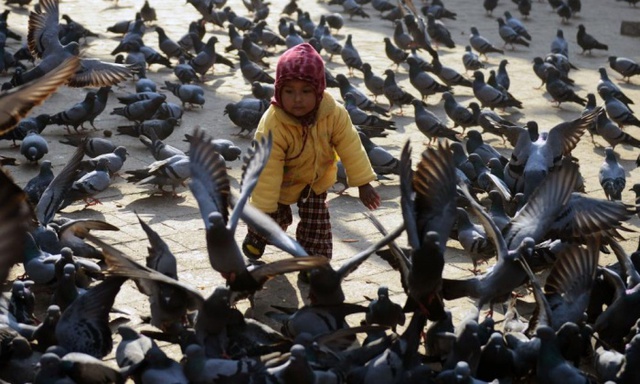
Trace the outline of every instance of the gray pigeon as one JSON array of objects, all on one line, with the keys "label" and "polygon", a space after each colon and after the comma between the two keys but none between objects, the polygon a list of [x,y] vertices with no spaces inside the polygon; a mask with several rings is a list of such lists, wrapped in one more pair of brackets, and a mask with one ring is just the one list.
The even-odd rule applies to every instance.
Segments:
[{"label": "gray pigeon", "polygon": [[262,99],[271,100],[275,93],[275,87],[271,84],[267,84],[261,83],[255,80],[252,84],[252,95],[258,99]]},{"label": "gray pigeon", "polygon": [[192,107],[195,105],[200,105],[202,109],[205,102],[204,95],[204,91],[201,87],[197,85],[172,83],[166,80],[164,89],[168,90],[178,97],[182,103],[183,109],[187,103]]},{"label": "gray pigeon", "polygon": [[480,61],[478,55],[473,52],[471,46],[467,45],[465,48],[465,52],[462,57],[462,61],[466,71],[473,71],[478,70],[484,68],[484,64]]},{"label": "gray pigeon", "polygon": [[444,108],[447,115],[454,123],[453,128],[460,126],[463,130],[463,134],[468,127],[474,126],[478,125],[477,120],[479,113],[479,109],[476,111],[471,111],[458,103],[450,92],[444,92],[442,96],[444,103]]},{"label": "gray pigeon", "polygon": [[108,172],[108,159],[100,159],[95,170],[86,174],[74,182],[68,192],[63,198],[64,199],[60,209],[63,209],[75,201],[82,199],[88,206],[101,203],[98,199],[93,196],[107,189],[110,184],[110,176]]},{"label": "gray pigeon", "polygon": [[86,94],[85,99],[66,110],[50,116],[49,124],[65,125],[68,133],[70,133],[69,127],[72,126],[77,134],[78,127],[84,128],[83,124],[92,118],[92,111],[93,111],[96,98],[96,92],[91,91]]},{"label": "gray pigeon", "polygon": [[158,46],[160,49],[167,57],[172,58],[172,57],[179,58],[182,56],[190,56],[178,43],[168,37],[164,29],[159,26],[155,26],[155,31],[158,35]]},{"label": "gray pigeon", "polygon": [[563,30],[557,29],[556,37],[552,40],[550,50],[551,53],[558,53],[563,55],[569,58],[569,54],[568,47],[569,49],[568,42],[564,38]]},{"label": "gray pigeon", "polygon": [[413,100],[412,102],[415,112],[414,114],[415,122],[418,128],[429,140],[429,144],[433,143],[439,138],[447,138],[453,141],[460,141],[457,137],[458,133],[451,129],[447,128],[445,124],[433,113],[425,108],[419,100]]},{"label": "gray pigeon", "polygon": [[349,34],[342,49],[340,53],[342,59],[347,66],[350,74],[352,76],[354,68],[362,71],[363,62],[357,50],[353,45],[352,40],[352,36],[353,35]]},{"label": "gray pigeon", "polygon": [[625,170],[618,162],[613,148],[607,147],[605,150],[605,160],[601,166],[599,172],[599,181],[605,193],[606,197],[610,200],[622,200],[622,192],[626,184]]},{"label": "gray pigeon", "polygon": [[410,57],[406,59],[409,66],[409,79],[414,88],[420,92],[423,101],[431,95],[438,93],[452,91],[450,86],[440,84],[427,73],[420,68],[418,63],[414,57]]},{"label": "gray pigeon", "polygon": [[129,120],[140,122],[150,119],[160,106],[166,99],[166,95],[159,95],[148,100],[137,101],[124,107],[117,107],[109,114],[123,116]]},{"label": "gray pigeon", "polygon": [[395,332],[397,325],[404,325],[405,321],[405,316],[401,306],[393,302],[389,297],[389,289],[385,286],[380,286],[377,293],[378,297],[370,302],[365,319],[367,324],[378,324],[388,326]]},{"label": "gray pigeon", "polygon": [[243,50],[239,50],[238,55],[240,59],[240,66],[241,72],[243,76],[250,84],[256,81],[270,84],[274,84],[275,80],[262,68],[258,65],[250,60],[247,55]]},{"label": "gray pigeon", "polygon": [[522,107],[522,103],[516,99],[512,98],[493,87],[485,83],[483,73],[479,71],[474,71],[473,94],[480,102],[482,107],[488,107],[492,109],[497,108],[515,107],[521,109]]},{"label": "gray pigeon", "polygon": [[72,352],[81,352],[97,358],[102,358],[111,352],[113,345],[112,337],[108,322],[108,315],[117,294],[126,278],[120,277],[110,277],[105,280],[76,299],[62,315],[56,327],[56,336],[61,346]]},{"label": "gray pigeon", "polygon": [[529,41],[531,41],[531,36],[526,29],[523,23],[519,20],[511,15],[510,11],[504,11],[505,19],[505,23],[513,29],[516,33],[524,38]]},{"label": "gray pigeon", "polygon": [[234,103],[228,103],[225,107],[224,114],[228,116],[231,121],[241,129],[237,135],[242,137],[243,133],[248,136],[257,126],[262,116],[269,107],[271,101],[263,99],[246,98]]},{"label": "gray pigeon", "polygon": [[555,332],[550,327],[538,327],[536,333],[541,342],[536,370],[536,377],[539,381],[551,384],[574,383],[588,383],[589,381],[585,375],[575,367],[564,359],[559,348]]},{"label": "gray pigeon", "polygon": [[210,69],[213,69],[213,67],[216,62],[216,58],[215,45],[218,41],[217,37],[211,36],[207,42],[203,50],[199,52],[197,56],[188,61],[188,64],[200,75],[202,83],[203,81],[204,83],[205,75]]},{"label": "gray pigeon", "polygon": [[[186,156],[186,154],[181,150],[170,145],[163,143],[162,141],[152,134],[151,138],[143,134],[139,136],[139,140],[151,151],[151,153],[155,160],[159,161],[167,159],[175,155],[179,155]],[[150,131],[150,133],[154,131]]]},{"label": "gray pigeon", "polygon": [[432,14],[427,14],[427,32],[432,41],[436,44],[436,48],[440,43],[448,48],[455,48],[455,44],[448,29],[444,25],[443,23],[436,19]]},{"label": "gray pigeon", "polygon": [[577,95],[561,78],[561,73],[554,67],[550,67],[546,69],[547,74],[546,81],[546,90],[558,106],[563,102],[574,102],[583,106],[586,105],[587,100]]},{"label": "gray pigeon", "polygon": [[383,115],[388,117],[389,116],[386,109],[381,107],[377,105],[371,100],[361,91],[350,83],[346,76],[342,74],[339,74],[335,76],[339,84],[340,94],[344,100],[347,93],[351,93],[355,98],[357,107],[361,109],[366,111],[375,112]]},{"label": "gray pigeon", "polygon": [[603,92],[604,88],[608,88],[612,92],[613,96],[622,102],[623,102],[628,108],[629,104],[634,104],[633,100],[626,96],[619,87],[610,80],[604,67],[599,67],[600,79],[597,85],[597,89],[599,94]]},{"label": "gray pigeon", "polygon": [[164,186],[172,186],[172,196],[177,196],[175,191],[178,186],[183,185],[187,178],[191,176],[189,165],[189,160],[188,156],[182,155],[175,155],[166,159],[157,161],[142,169],[128,171],[124,172],[131,176],[127,177],[127,182],[134,182],[138,184],[149,184],[157,186],[160,193],[165,194]]},{"label": "gray pigeon", "polygon": [[410,34],[405,33],[403,28],[402,19],[394,21],[395,26],[393,36],[393,40],[396,46],[404,50],[408,50],[412,48],[416,48],[416,45],[412,38]]},{"label": "gray pigeon", "polygon": [[355,97],[350,92],[345,95],[345,108],[348,112],[353,124],[359,126],[386,129],[395,129],[395,122],[390,120],[385,120],[375,115],[368,114],[357,107]]},{"label": "gray pigeon", "polygon": [[622,130],[615,122],[608,118],[606,112],[602,112],[597,116],[595,129],[597,134],[598,134],[614,149],[616,145],[621,144],[630,145],[637,148],[640,148],[640,141]]},{"label": "gray pigeon", "polygon": [[41,196],[44,192],[53,179],[54,175],[51,169],[51,162],[48,160],[44,160],[40,165],[40,170],[38,174],[34,177],[28,181],[24,188],[24,192],[25,192],[30,202],[35,206],[38,202]]},{"label": "gray pigeon", "polygon": [[37,162],[47,154],[49,150],[47,142],[39,133],[35,131],[30,131],[27,135],[23,140],[20,146],[20,153],[28,160],[32,162]]},{"label": "gray pigeon", "polygon": [[514,44],[522,45],[529,48],[529,44],[526,39],[515,31],[511,26],[506,23],[502,17],[497,18],[499,26],[499,34],[505,43],[505,48],[507,44],[510,44],[513,51],[515,49]]},{"label": "gray pigeon", "polygon": [[396,64],[396,71],[399,67],[400,63],[404,62],[409,55],[403,50],[397,47],[392,43],[390,38],[386,37],[383,40],[385,44],[385,53],[388,58]]},{"label": "gray pigeon", "polygon": [[631,76],[640,74],[640,65],[634,61],[630,59],[622,57],[613,56],[609,56],[608,61],[611,68],[615,71],[621,74],[628,84],[630,81]]},{"label": "gray pigeon", "polygon": [[503,50],[495,47],[487,39],[480,35],[478,30],[475,26],[471,26],[471,35],[469,39],[471,47],[477,51],[480,55],[485,57],[486,60],[488,60],[487,53],[492,53],[492,52],[504,54]]},{"label": "gray pigeon", "polygon": [[467,87],[472,87],[472,82],[467,79],[460,74],[454,69],[448,66],[443,65],[440,61],[437,53],[433,55],[431,66],[432,67],[425,69],[433,73],[441,79],[446,85],[451,87],[457,85]]},{"label": "gray pigeon", "polygon": [[135,137],[139,137],[140,135],[144,135],[150,137],[154,136],[162,140],[166,139],[173,133],[175,126],[179,124],[178,120],[172,116],[165,119],[156,119],[146,120],[141,123],[135,123],[134,125],[118,126],[117,129],[119,135],[123,134]]},{"label": "gray pigeon", "polygon": [[46,127],[49,121],[50,116],[47,114],[41,114],[35,117],[28,117],[24,118],[17,123],[14,128],[1,135],[0,134],[0,139],[7,140],[12,140],[13,144],[9,147],[13,148],[18,147],[15,140],[23,140],[30,131],[34,131],[41,133]]},{"label": "gray pigeon", "polygon": [[184,84],[187,84],[192,82],[198,80],[198,75],[194,68],[189,64],[187,63],[185,58],[181,56],[179,59],[179,64],[175,65],[173,72],[180,82]]},{"label": "gray pigeon", "polygon": [[626,105],[614,96],[613,91],[607,87],[601,89],[599,93],[601,94],[605,102],[605,109],[610,119],[611,119],[621,126],[628,125],[634,125],[640,127],[640,121]]},{"label": "gray pigeon", "polygon": [[117,146],[113,152],[101,155],[81,162],[81,167],[84,171],[88,172],[92,171],[97,168],[97,164],[103,159],[107,159],[107,167],[110,175],[112,176],[118,173],[123,166],[128,154],[127,149],[123,146]]},{"label": "gray pigeon", "polygon": [[392,69],[387,69],[384,73],[386,77],[384,82],[383,91],[385,96],[389,102],[389,107],[388,111],[390,111],[394,105],[400,106],[400,112],[398,113],[402,116],[403,112],[402,106],[413,102],[413,100],[418,100],[415,97],[400,87],[395,80],[395,74]]},{"label": "gray pigeon", "polygon": [[329,56],[328,61],[330,61],[334,55],[340,55],[343,47],[331,34],[329,28],[325,29],[320,41],[322,47],[326,52]]},{"label": "gray pigeon", "polygon": [[608,45],[601,43],[597,40],[591,35],[587,33],[584,25],[580,24],[578,27],[577,37],[577,41],[578,45],[582,48],[582,54],[584,54],[588,51],[590,55],[593,49],[608,50]]}]

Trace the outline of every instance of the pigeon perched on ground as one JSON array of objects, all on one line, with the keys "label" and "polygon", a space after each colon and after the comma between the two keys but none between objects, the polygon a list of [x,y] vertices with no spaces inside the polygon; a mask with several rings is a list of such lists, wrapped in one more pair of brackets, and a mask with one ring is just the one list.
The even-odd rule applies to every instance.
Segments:
[{"label": "pigeon perched on ground", "polygon": [[[139,140],[150,150],[155,160],[159,161],[167,159],[175,155],[179,155],[186,156],[186,154],[181,150],[170,145],[164,143],[153,134],[151,134],[151,137],[147,137],[147,136],[143,134],[139,136]],[[150,134],[154,131],[150,131]]]},{"label": "pigeon perched on ground", "polygon": [[350,83],[346,76],[342,74],[339,74],[335,77],[339,84],[340,94],[344,100],[346,93],[351,93],[355,97],[357,106],[361,109],[366,111],[375,112],[383,115],[388,117],[389,116],[386,109],[382,107],[377,105],[371,100],[361,91]]},{"label": "pigeon perched on ground", "polygon": [[93,196],[107,189],[110,184],[110,178],[107,159],[104,158],[99,160],[94,171],[87,173],[73,183],[67,194],[63,198],[63,202],[60,209],[63,209],[77,200],[84,200],[87,206],[96,204],[100,204],[100,201]]},{"label": "pigeon perched on ground", "polygon": [[465,52],[462,57],[462,61],[466,71],[472,70],[473,71],[478,70],[484,68],[484,64],[480,61],[478,55],[473,52],[471,46],[467,45],[465,48]]},{"label": "pigeon perched on ground", "polygon": [[621,129],[615,122],[608,118],[606,112],[602,112],[597,116],[595,128],[597,134],[599,134],[613,149],[619,144],[629,145],[640,149],[640,140],[637,139]]},{"label": "pigeon perched on ground", "polygon": [[583,106],[586,105],[587,101],[576,94],[571,87],[561,80],[561,73],[554,67],[550,67],[546,69],[547,74],[546,81],[546,90],[559,107],[562,102],[574,102]]},{"label": "pigeon perched on ground", "polygon": [[260,120],[265,111],[269,108],[270,100],[260,99],[246,98],[234,103],[228,103],[225,107],[224,114],[228,116],[231,121],[241,129],[239,133],[236,134],[239,136],[248,135],[257,127]]},{"label": "pigeon perched on ground", "polygon": [[124,117],[131,121],[141,122],[150,119],[160,106],[166,99],[166,95],[159,95],[150,99],[138,101],[123,107],[117,107],[109,114],[114,115],[119,115]]},{"label": "pigeon perched on ground", "polygon": [[458,103],[450,92],[444,92],[442,96],[444,103],[444,108],[447,115],[454,123],[453,129],[454,128],[459,126],[463,128],[463,133],[469,127],[477,125],[477,119],[480,111],[479,108],[475,111],[471,111]]},{"label": "pigeon perched on ground", "polygon": [[53,179],[54,175],[51,169],[51,162],[48,160],[44,160],[40,165],[40,170],[38,174],[28,181],[24,188],[24,190],[30,202],[35,206],[38,202],[42,194],[43,194],[47,187]]},{"label": "pigeon perched on ground", "polygon": [[126,171],[125,173],[128,174],[127,181],[143,185],[149,184],[157,186],[160,193],[164,195],[167,191],[163,190],[165,186],[171,186],[172,190],[171,192],[174,197],[178,196],[175,191],[178,186],[183,185],[190,176],[189,160],[188,156],[182,155],[175,155],[166,159],[157,161],[152,163],[147,167],[142,169]]},{"label": "pigeon perched on ground", "polygon": [[568,42],[564,38],[563,29],[557,29],[556,37],[552,40],[550,50],[551,53],[558,53],[563,55],[569,57],[569,50]]},{"label": "pigeon perched on ground", "polygon": [[[627,107],[631,104],[634,104],[633,100],[626,96],[619,87],[610,80],[604,67],[599,67],[600,79],[597,85],[597,89],[599,94],[604,92],[604,88],[608,88],[614,97],[624,103]],[[604,94],[600,96],[604,98]]]},{"label": "pigeon perched on ground", "polygon": [[487,53],[492,53],[492,52],[504,54],[504,51],[492,45],[487,39],[480,35],[478,30],[475,26],[471,26],[471,32],[470,39],[469,39],[471,47],[477,51],[480,55],[485,57],[485,60],[488,60]]},{"label": "pigeon perched on ground", "polygon": [[455,48],[455,43],[453,40],[449,31],[440,21],[436,20],[434,16],[428,13],[427,18],[427,31],[429,36],[436,45],[436,48],[440,43],[448,48]]},{"label": "pigeon perched on ground", "polygon": [[187,103],[192,107],[195,105],[199,105],[202,109],[205,102],[204,95],[204,91],[199,85],[173,83],[169,81],[165,81],[165,88],[171,92],[181,100],[183,109]]},{"label": "pigeon perched on ground", "polygon": [[640,74],[640,65],[630,59],[622,57],[609,56],[608,61],[611,68],[615,71],[621,74],[628,84],[630,81],[631,76]]},{"label": "pigeon perched on ground", "polygon": [[415,111],[414,115],[416,125],[420,131],[429,139],[429,145],[440,138],[447,138],[453,141],[460,141],[457,137],[458,133],[455,131],[449,128],[434,114],[423,106],[421,101],[416,99],[416,100],[411,101]]},{"label": "pigeon perched on ground", "polygon": [[123,134],[138,138],[141,134],[150,137],[156,137],[161,140],[164,140],[170,136],[174,131],[175,126],[178,125],[178,119],[171,117],[164,119],[156,119],[146,120],[141,123],[136,123],[133,125],[118,126],[117,131],[119,135]]},{"label": "pigeon perched on ground", "polygon": [[586,32],[585,26],[582,24],[578,25],[577,40],[578,45],[582,48],[582,54],[585,54],[586,51],[590,54],[593,49],[608,50],[608,45],[601,43],[592,36]]},{"label": "pigeon perched on ground", "polygon": [[611,147],[607,147],[605,150],[605,161],[601,166],[599,172],[599,181],[605,193],[606,197],[610,200],[622,200],[622,192],[626,184],[625,170],[618,162],[615,153]]},{"label": "pigeon perched on ground", "polygon": [[454,69],[448,66],[443,65],[440,61],[438,54],[435,54],[430,68],[427,69],[428,71],[433,73],[444,82],[447,86],[452,87],[455,85],[467,87],[472,87],[472,82],[468,79],[464,77]]},{"label": "pigeon perched on ground", "polygon": [[90,90],[86,95],[84,100],[72,106],[71,108],[50,116],[49,124],[64,125],[68,133],[70,133],[70,126],[73,127],[75,132],[78,133],[78,127],[84,128],[83,124],[88,121],[92,116],[92,111],[93,111],[96,99],[96,92]]},{"label": "pigeon perched on ground", "polygon": [[396,64],[396,70],[398,69],[400,64],[404,62],[407,59],[408,55],[405,51],[397,47],[392,43],[390,38],[386,37],[383,39],[385,46],[385,53],[388,58]]},{"label": "pigeon perched on ground", "polygon": [[608,88],[604,87],[599,92],[603,97],[607,114],[611,119],[621,126],[628,125],[634,125],[640,127],[640,121],[626,105],[615,97],[612,91]]},{"label": "pigeon perched on ground", "polygon": [[400,113],[402,116],[403,112],[402,105],[410,104],[413,100],[417,100],[414,96],[404,90],[396,83],[395,78],[395,74],[390,68],[384,71],[386,77],[385,78],[383,90],[385,96],[389,102],[389,107],[388,111],[390,111],[393,106],[396,105],[400,107]]},{"label": "pigeon perched on ground", "polygon": [[521,35],[513,29],[510,25],[506,24],[503,18],[499,17],[497,20],[499,27],[499,34],[505,43],[503,49],[508,44],[510,44],[513,51],[515,49],[514,44],[522,45],[529,48],[529,44],[525,37]]},{"label": "pigeon perched on ground", "polygon": [[264,83],[273,84],[275,83],[275,79],[274,79],[258,65],[250,60],[247,55],[243,50],[239,50],[238,53],[240,60],[240,68],[243,76],[250,84],[256,81]]},{"label": "pigeon perched on ground", "polygon": [[352,40],[352,35],[349,33],[340,53],[342,59],[347,66],[349,70],[351,76],[354,68],[362,71],[363,62],[357,50],[353,45]]},{"label": "pigeon perched on ground", "polygon": [[23,140],[20,146],[20,153],[29,161],[37,163],[41,159],[49,152],[47,141],[36,131],[30,131],[27,135]]},{"label": "pigeon perched on ground", "polygon": [[424,101],[431,95],[444,92],[451,91],[451,87],[439,83],[426,72],[421,69],[416,59],[412,57],[408,57],[407,62],[409,65],[409,79],[412,86],[420,92],[422,100]]},{"label": "pigeon perched on ground", "polygon": [[473,91],[474,95],[480,102],[482,107],[488,107],[492,109],[497,108],[504,108],[509,107],[522,108],[522,103],[516,99],[507,95],[485,83],[483,73],[479,71],[474,71]]},{"label": "pigeon perched on ground", "polygon": [[395,122],[389,120],[385,120],[375,115],[368,114],[357,107],[355,97],[350,93],[345,94],[345,107],[348,112],[353,124],[359,126],[387,129],[395,129]]}]

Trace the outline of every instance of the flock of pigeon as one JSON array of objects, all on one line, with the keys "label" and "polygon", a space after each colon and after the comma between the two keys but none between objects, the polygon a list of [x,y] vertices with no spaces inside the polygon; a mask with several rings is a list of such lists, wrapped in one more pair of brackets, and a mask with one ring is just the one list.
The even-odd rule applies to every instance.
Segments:
[{"label": "flock of pigeon", "polygon": [[[451,32],[464,17],[453,11],[454,1],[332,0],[319,5],[334,12],[315,16],[301,0],[273,4],[259,0],[188,0],[186,6],[200,14],[181,38],[169,37],[149,0],[128,19],[99,32],[72,19],[57,0],[6,0],[7,9],[0,17],[1,72],[5,79],[0,96],[0,138],[19,148],[24,159],[0,157],[0,279],[11,291],[0,299],[0,382],[25,383],[170,383],[470,383],[496,382],[585,383],[589,382],[640,383],[640,252],[628,254],[619,243],[633,234],[629,222],[638,212],[627,190],[640,194],[640,184],[627,185],[625,163],[617,159],[616,148],[640,148],[639,136],[624,126],[640,126],[633,112],[634,98],[627,94],[640,66],[591,32],[580,1],[487,0],[463,7],[484,7],[484,20],[464,26],[464,38]],[[327,85],[343,100],[380,181],[398,176],[401,226],[388,228],[372,213],[366,215],[380,234],[368,247],[341,263],[310,255],[266,215],[247,202],[272,149],[270,136],[241,149],[215,129],[188,126],[194,114],[218,123],[227,118],[241,130],[235,134],[248,140],[273,95],[273,71],[279,53],[301,42],[310,42],[327,61]],[[170,204],[185,186],[197,204],[203,222],[208,262],[227,284],[202,291],[178,278],[180,259],[173,254],[168,243],[140,216],[138,221],[150,244],[144,263],[95,233],[120,230],[110,222],[60,212],[82,200],[88,206],[100,204],[100,192],[117,187],[122,176],[130,183],[150,186]],[[247,298],[253,308],[257,293],[274,277],[292,272],[308,276],[307,304],[297,309],[276,305],[265,315],[282,326],[277,330],[240,312],[235,305]],[[341,284],[375,253],[399,273],[405,303],[392,302],[390,288],[381,285],[367,306],[348,301]],[[240,220],[260,230],[281,251],[276,261],[247,262],[235,239]],[[528,100],[518,99],[518,89],[540,80],[539,95],[556,103],[540,114],[560,114],[563,121],[547,130],[528,118]],[[589,181],[579,173],[590,167],[572,153],[586,132],[603,160],[597,175],[603,193],[586,193]],[[137,313],[147,327],[127,325],[132,314],[113,304],[127,279],[149,300],[149,313]],[[207,98],[217,91],[212,84],[238,70],[250,96],[221,107]],[[60,142],[76,147],[59,171],[53,172],[49,151],[51,125],[65,126],[67,133]],[[376,52],[358,52],[359,35],[375,17],[391,26]],[[446,246],[457,243],[473,266],[474,277],[460,280],[444,273],[451,249]],[[526,29],[540,18],[556,18],[558,27],[546,53],[532,51],[539,38]],[[78,102],[61,111],[48,110],[46,99],[62,87],[91,88]],[[109,60],[87,57],[82,47],[106,35],[121,37]],[[530,84],[512,84],[506,66],[530,50]],[[19,162],[38,163],[40,172],[21,186],[10,176]],[[582,90],[581,63],[601,61],[598,82]],[[9,13],[29,7],[26,37],[12,30]],[[473,299],[475,309],[454,325],[453,299]],[[130,167],[127,162],[136,146],[151,152],[145,167]],[[375,142],[404,133],[408,139],[399,151]],[[239,158],[242,163],[237,193],[227,165]],[[164,343],[179,345],[182,359],[167,353]],[[339,166],[337,180],[347,188],[345,171]],[[407,236],[408,249],[395,244],[399,236]],[[534,307],[518,297],[532,292]],[[605,265],[607,254],[614,254],[618,263]],[[495,24],[495,33],[484,30],[488,20]],[[503,312],[504,320],[494,320],[493,311]],[[117,129],[105,128],[104,122],[116,122]],[[634,12],[636,1],[625,0]],[[116,363],[103,361],[114,354]]]}]

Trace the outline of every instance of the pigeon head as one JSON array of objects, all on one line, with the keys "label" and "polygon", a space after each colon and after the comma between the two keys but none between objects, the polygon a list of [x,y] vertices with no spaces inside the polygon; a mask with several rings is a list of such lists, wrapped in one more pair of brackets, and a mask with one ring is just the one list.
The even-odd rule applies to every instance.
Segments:
[{"label": "pigeon head", "polygon": [[474,26],[473,25],[470,29],[470,30],[473,35],[479,35],[479,33],[478,29]]}]

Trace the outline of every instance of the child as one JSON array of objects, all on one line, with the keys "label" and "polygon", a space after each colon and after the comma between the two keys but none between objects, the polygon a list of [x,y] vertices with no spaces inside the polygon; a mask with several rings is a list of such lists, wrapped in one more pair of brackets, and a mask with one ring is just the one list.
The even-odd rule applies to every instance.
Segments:
[{"label": "child", "polygon": [[[376,209],[380,204],[380,197],[370,183],[376,177],[347,111],[326,91],[324,61],[311,45],[304,43],[287,50],[279,59],[276,70],[275,94],[268,109],[263,116],[255,134],[256,140],[272,131],[273,143],[271,155],[261,175],[251,198],[251,203],[268,214],[285,230],[292,222],[291,204],[298,203],[300,221],[296,230],[296,239],[310,255],[332,257],[332,235],[328,208],[326,203],[327,191],[336,181],[336,163],[339,156],[347,172],[349,185],[359,187],[360,200],[370,209]],[[249,259],[256,260],[262,256],[267,240],[250,228],[243,244],[243,252]]]}]

